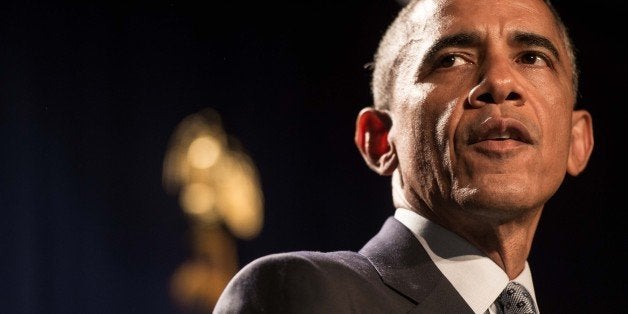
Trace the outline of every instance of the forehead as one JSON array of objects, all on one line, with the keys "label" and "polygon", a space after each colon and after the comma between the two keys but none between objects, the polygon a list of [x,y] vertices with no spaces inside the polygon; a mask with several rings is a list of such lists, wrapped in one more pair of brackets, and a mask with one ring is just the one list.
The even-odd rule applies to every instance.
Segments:
[{"label": "forehead", "polygon": [[535,33],[551,39],[561,40],[561,33],[555,18],[546,4],[541,0],[423,0],[410,7],[405,20],[407,24],[405,28],[406,34],[411,39],[425,40],[438,35],[445,35],[460,32],[473,32],[481,34],[502,36],[507,38],[509,34],[516,32]]}]

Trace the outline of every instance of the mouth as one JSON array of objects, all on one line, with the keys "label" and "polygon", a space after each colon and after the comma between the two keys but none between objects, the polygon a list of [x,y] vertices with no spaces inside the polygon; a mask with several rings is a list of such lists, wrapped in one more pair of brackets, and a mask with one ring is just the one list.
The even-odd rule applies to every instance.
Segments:
[{"label": "mouth", "polygon": [[534,141],[529,131],[523,123],[515,119],[509,118],[489,118],[483,122],[476,128],[471,129],[468,142],[470,144],[475,144],[485,142],[490,142],[494,141],[499,142],[513,141],[519,144],[534,144]]}]

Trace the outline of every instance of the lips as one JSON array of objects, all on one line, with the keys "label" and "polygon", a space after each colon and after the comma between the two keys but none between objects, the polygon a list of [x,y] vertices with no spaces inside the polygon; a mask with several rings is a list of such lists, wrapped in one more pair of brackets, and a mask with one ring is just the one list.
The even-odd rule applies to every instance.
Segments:
[{"label": "lips", "polygon": [[512,140],[527,144],[533,144],[534,142],[532,137],[529,131],[523,123],[515,119],[509,118],[489,118],[477,126],[477,127],[470,130],[468,143],[474,144],[486,141],[499,141]]}]

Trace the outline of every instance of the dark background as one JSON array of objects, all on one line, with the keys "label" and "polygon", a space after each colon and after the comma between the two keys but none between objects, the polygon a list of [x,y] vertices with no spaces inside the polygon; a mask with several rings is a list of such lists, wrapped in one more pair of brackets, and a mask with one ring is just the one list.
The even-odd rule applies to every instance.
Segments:
[{"label": "dark background", "polygon": [[[365,166],[353,143],[354,120],[360,108],[371,104],[369,86],[370,72],[363,67],[371,58],[379,39],[400,6],[394,0],[216,2],[210,1],[8,1],[0,5],[0,196],[1,219],[0,313],[177,313],[168,295],[169,279],[176,267],[189,256],[188,222],[178,206],[176,197],[165,193],[161,184],[161,166],[170,135],[182,118],[210,106],[221,114],[226,131],[237,138],[258,166],[265,200],[265,226],[258,238],[237,242],[241,265],[265,254],[293,250],[357,249],[378,230],[383,219],[393,213],[388,178],[379,177]],[[627,51],[625,41],[625,12],[610,1],[589,2],[555,1],[577,45],[582,73],[580,104],[594,115],[596,148],[587,170],[576,179],[568,178],[554,199],[546,206],[530,257],[540,308],[546,313],[612,313],[626,305],[624,294],[625,269],[624,211],[619,182],[621,150],[625,134],[619,120],[626,105]]]}]

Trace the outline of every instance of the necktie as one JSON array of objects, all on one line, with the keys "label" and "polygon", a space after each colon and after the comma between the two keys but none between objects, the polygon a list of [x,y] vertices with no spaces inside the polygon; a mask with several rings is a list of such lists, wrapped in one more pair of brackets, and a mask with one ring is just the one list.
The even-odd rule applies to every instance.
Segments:
[{"label": "necktie", "polygon": [[506,287],[497,299],[497,304],[505,314],[538,314],[531,296],[527,290],[521,285],[515,282],[509,282]]}]

